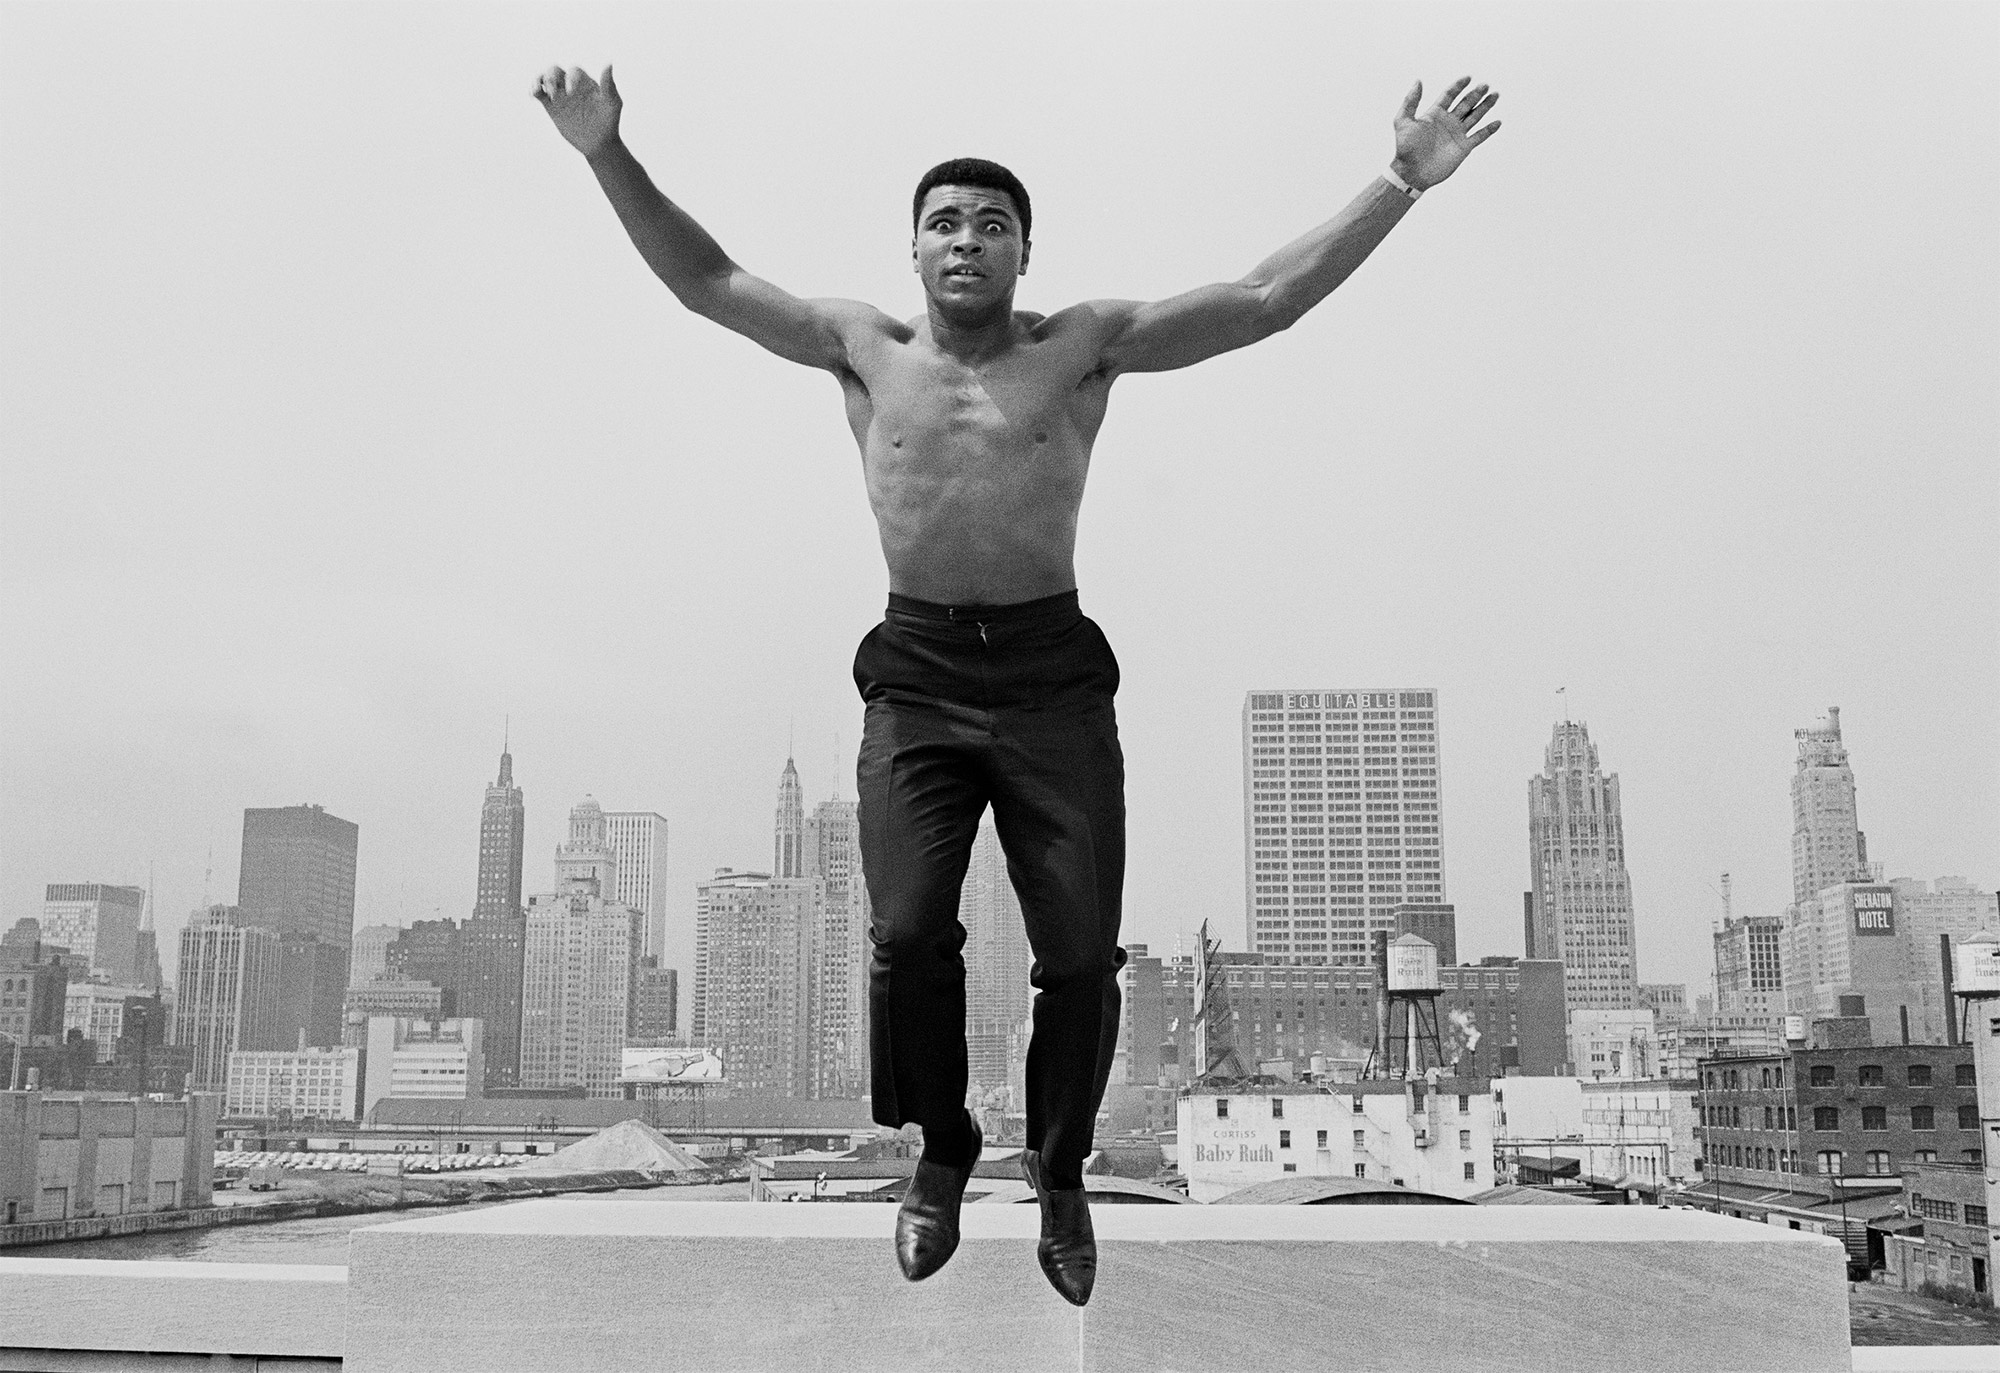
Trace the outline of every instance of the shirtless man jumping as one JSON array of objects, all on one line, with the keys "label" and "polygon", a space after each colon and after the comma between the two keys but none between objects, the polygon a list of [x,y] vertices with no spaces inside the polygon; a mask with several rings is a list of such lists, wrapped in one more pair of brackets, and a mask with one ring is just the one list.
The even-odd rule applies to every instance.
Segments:
[{"label": "shirtless man jumping", "polygon": [[1123,765],[1112,708],[1119,668],[1099,628],[1079,611],[1073,559],[1077,521],[1094,441],[1118,376],[1182,368],[1283,331],[1339,286],[1413,206],[1500,126],[1476,127],[1499,96],[1462,78],[1420,115],[1417,85],[1396,115],[1393,163],[1339,214],[1276,252],[1240,279],[1154,302],[1092,300],[1046,316],[1014,309],[1015,286],[1029,265],[1032,212],[1027,191],[1007,169],[976,158],[948,161],[923,176],[914,194],[912,262],[927,297],[924,313],[904,322],[858,301],[798,298],[739,267],[690,216],[660,193],[618,135],[621,100],[608,66],[600,79],[553,66],[533,91],[567,141],[583,154],[640,255],[683,305],[793,362],[827,370],[839,381],[890,576],[886,619],[862,640],[853,671],[866,708],[858,766],[862,864],[871,901],[870,1038],[874,1119],[887,1126],[922,1125],[925,1146],[896,1223],[896,1258],[911,1281],[939,1270],[958,1246],[960,1202],[984,1143],[964,1104],[968,1077],[959,891],[981,816],[990,804],[1035,957],[1024,1170],[1041,1203],[1040,1266],[1060,1295],[1080,1307],[1091,1293],[1097,1261],[1081,1171],[1109,1073],[1118,1022],[1119,922],[1124,853]]}]

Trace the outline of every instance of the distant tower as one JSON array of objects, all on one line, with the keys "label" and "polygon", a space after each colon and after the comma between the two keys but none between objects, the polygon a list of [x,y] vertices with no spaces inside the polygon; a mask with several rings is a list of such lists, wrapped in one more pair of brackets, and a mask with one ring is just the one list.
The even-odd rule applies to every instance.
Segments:
[{"label": "distant tower", "polygon": [[773,878],[799,878],[805,876],[804,833],[804,806],[802,789],[793,760],[789,755],[780,780],[775,824]]},{"label": "distant tower", "polygon": [[866,1093],[868,1074],[866,1016],[869,904],[859,844],[858,803],[831,799],[817,805],[806,823],[805,857],[812,888],[810,1022],[815,1039],[814,1096],[856,1099]]},{"label": "distant tower", "polygon": [[616,885],[612,897],[619,903],[639,911],[642,917],[642,954],[661,961],[666,931],[668,836],[668,820],[655,812],[611,811],[605,813],[607,841],[616,861]]},{"label": "distant tower", "polygon": [[511,752],[504,742],[497,780],[486,788],[480,823],[479,854],[475,917],[516,916],[522,908],[522,880],[525,832],[525,809],[522,789],[514,784]]},{"label": "distant tower", "polygon": [[262,1051],[293,1047],[284,1037],[280,1020],[281,938],[270,930],[242,924],[237,908],[215,905],[195,912],[180,934],[173,1042],[191,1051],[193,1086],[199,1090],[220,1090],[227,1086],[230,1053],[237,1050]]},{"label": "distant tower", "polygon": [[315,805],[245,810],[237,904],[244,924],[272,930],[282,937],[279,1047],[293,1048],[301,1030],[310,1046],[339,1046],[342,1042],[343,1010],[354,918],[358,826]]},{"label": "distant tower", "polygon": [[1558,722],[1546,752],[1544,774],[1529,779],[1533,941],[1528,956],[1564,962],[1567,1009],[1630,1009],[1637,1004],[1633,909],[1625,856],[1618,775],[1604,773],[1583,721]]},{"label": "distant tower", "polygon": [[138,974],[133,965],[138,931],[146,905],[146,893],[139,888],[93,883],[47,884],[40,922],[44,942],[60,945],[87,961],[91,969],[118,985],[135,986]]},{"label": "distant tower", "polygon": [[587,796],[570,811],[567,840],[558,847],[555,860],[557,883],[565,888],[578,881],[592,883],[592,893],[608,900],[614,897],[616,889],[616,856],[610,845],[607,818],[599,805],[591,796]]},{"label": "distant tower", "polygon": [[1829,706],[1825,724],[1794,731],[1799,753],[1791,786],[1794,826],[1792,844],[1795,907],[1807,907],[1822,890],[1845,882],[1870,880],[1864,833],[1859,830],[1854,778],[1842,740],[1838,706]]},{"label": "distant tower", "polygon": [[134,968],[136,976],[134,985],[159,993],[164,980],[158,950],[154,918],[152,883],[150,877],[145,902],[135,939]]},{"label": "distant tower", "polygon": [[971,1084],[989,1090],[1007,1086],[1017,1074],[1012,1044],[1018,1026],[1030,1015],[1034,993],[1028,979],[1034,958],[1027,941],[1022,911],[991,816],[981,821],[960,890],[959,920],[967,932],[963,955],[966,966],[966,1013]]},{"label": "distant tower", "polygon": [[1242,711],[1246,949],[1287,962],[1362,966],[1371,961],[1371,934],[1395,931],[1397,906],[1445,904],[1439,776],[1438,692],[1431,688],[1250,691]]},{"label": "distant tower", "polygon": [[533,897],[528,904],[521,1001],[520,1086],[536,1088],[585,1087],[591,1097],[617,1097],[640,963],[641,913],[614,900],[617,862],[608,844],[606,817],[596,802],[587,796],[570,813],[569,837],[556,851],[557,892]]},{"label": "distant tower", "polygon": [[486,790],[481,813],[477,891],[474,912],[461,931],[459,983],[455,1000],[458,1015],[482,1021],[484,1086],[514,1087],[519,1085],[521,1002],[526,927],[522,880],[525,833],[525,809],[522,789],[514,784],[510,740],[504,740],[498,777]]},{"label": "distant tower", "polygon": [[810,967],[813,882],[723,869],[697,888],[697,983],[691,1021],[695,1045],[720,1050],[731,1085],[749,1093],[798,1098],[811,1096],[814,1038],[810,1021],[811,984]]}]

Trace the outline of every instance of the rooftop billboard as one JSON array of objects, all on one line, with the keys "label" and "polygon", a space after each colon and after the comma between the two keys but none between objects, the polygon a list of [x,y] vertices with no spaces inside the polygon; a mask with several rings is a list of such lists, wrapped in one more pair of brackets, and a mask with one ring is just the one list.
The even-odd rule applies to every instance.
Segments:
[{"label": "rooftop billboard", "polygon": [[679,1046],[663,1048],[626,1048],[624,1052],[620,1083],[720,1083],[726,1079],[725,1065],[717,1050],[710,1048],[699,1049]]}]

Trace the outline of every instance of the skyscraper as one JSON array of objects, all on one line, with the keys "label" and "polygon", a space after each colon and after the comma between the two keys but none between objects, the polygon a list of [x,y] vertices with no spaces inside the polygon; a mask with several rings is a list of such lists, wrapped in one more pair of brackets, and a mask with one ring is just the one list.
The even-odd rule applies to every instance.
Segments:
[{"label": "skyscraper", "polygon": [[802,787],[792,758],[788,757],[780,781],[774,828],[774,859],[772,877],[780,879],[805,877],[804,807]]},{"label": "skyscraper", "polygon": [[136,964],[137,937],[147,897],[141,888],[93,883],[48,884],[40,922],[44,942],[66,946],[72,953],[88,960],[90,967],[118,985],[137,985],[138,975]]},{"label": "skyscraper", "polygon": [[342,1037],[342,1007],[353,927],[358,825],[327,813],[321,806],[304,804],[292,807],[245,810],[237,905],[242,923],[276,932],[281,938],[280,1048],[294,1048],[300,1031],[310,1046],[338,1046]]},{"label": "skyscraper", "polygon": [[830,800],[818,804],[805,824],[804,849],[806,874],[812,883],[811,998],[809,1017],[814,1036],[814,1096],[856,1099],[867,1092],[866,979],[867,975],[869,904],[862,868],[856,801]]},{"label": "skyscraper", "polygon": [[1247,949],[1312,964],[1366,964],[1372,931],[1394,931],[1397,905],[1446,903],[1442,858],[1437,695],[1434,689],[1386,688],[1365,690],[1253,691],[1247,695],[1242,718]]},{"label": "skyscraper", "polygon": [[165,981],[159,957],[153,909],[153,897],[150,881],[136,937],[134,959],[135,985],[152,991],[157,995]]},{"label": "skyscraper", "polygon": [[809,880],[719,869],[712,880],[697,887],[697,980],[693,1018],[694,1043],[721,1050],[731,1083],[750,1092],[798,1097],[811,1095],[814,1039],[810,1021],[811,984],[809,964],[814,883]]},{"label": "skyscraper", "polygon": [[1784,921],[1776,917],[1731,916],[1713,934],[1717,1000],[1714,1014],[1723,1017],[1771,1017],[1785,1012],[1781,957],[1781,947]]},{"label": "skyscraper", "polygon": [[642,913],[643,954],[662,960],[666,933],[668,838],[668,821],[654,812],[613,811],[605,813],[607,843],[612,851],[616,865],[615,900]]},{"label": "skyscraper", "polygon": [[990,1021],[1012,1027],[1030,1015],[1034,992],[1028,978],[1033,961],[1019,899],[1009,876],[1006,861],[990,812],[980,823],[960,892],[959,920],[968,934],[965,946],[967,1022]]},{"label": "skyscraper", "polygon": [[511,753],[503,744],[497,780],[486,788],[480,821],[478,872],[474,917],[514,917],[521,911],[525,829],[525,809],[522,789],[514,784]]},{"label": "skyscraper", "polygon": [[293,1047],[285,1041],[280,1016],[281,975],[279,934],[243,923],[239,908],[215,905],[194,912],[180,934],[173,1042],[192,1051],[193,1087],[198,1090],[224,1090],[228,1083],[229,1054],[237,1050],[265,1051]]},{"label": "skyscraper", "polygon": [[1867,882],[1870,878],[1864,834],[1859,830],[1853,773],[1842,741],[1838,706],[1829,706],[1825,724],[1795,730],[1798,752],[1791,790],[1794,823],[1792,843],[1794,904],[1802,908],[1814,903],[1822,890],[1844,882]]},{"label": "skyscraper", "polygon": [[1545,756],[1545,771],[1529,782],[1531,868],[1533,883],[1530,958],[1562,960],[1569,1010],[1625,1010],[1638,1005],[1632,901],[1625,859],[1618,775],[1602,772],[1597,751],[1583,722],[1557,722]]},{"label": "skyscraper", "polygon": [[498,777],[486,790],[481,814],[477,896],[474,911],[460,933],[460,980],[455,990],[458,1014],[482,1021],[485,1087],[519,1086],[521,1005],[526,928],[522,880],[525,827],[524,792],[514,784],[511,751],[504,743]]},{"label": "skyscraper", "polygon": [[327,813],[320,805],[301,805],[289,807],[245,810],[237,905],[243,922],[282,934],[299,932],[347,950],[353,930],[358,825]]},{"label": "skyscraper", "polygon": [[616,861],[608,845],[604,815],[594,800],[587,798],[571,811],[568,839],[555,854],[559,891],[531,898],[527,910],[521,998],[520,1086],[542,1088],[584,1086],[591,1097],[616,1097],[631,1016],[641,937],[641,913],[610,898],[616,879]]}]

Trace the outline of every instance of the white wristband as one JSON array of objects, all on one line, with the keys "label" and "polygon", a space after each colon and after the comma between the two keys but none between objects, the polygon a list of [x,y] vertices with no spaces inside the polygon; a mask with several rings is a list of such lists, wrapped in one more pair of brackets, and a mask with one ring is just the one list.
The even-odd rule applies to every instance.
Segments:
[{"label": "white wristband", "polygon": [[1412,201],[1419,199],[1424,192],[1406,183],[1392,168],[1384,170],[1383,177],[1392,187]]}]

